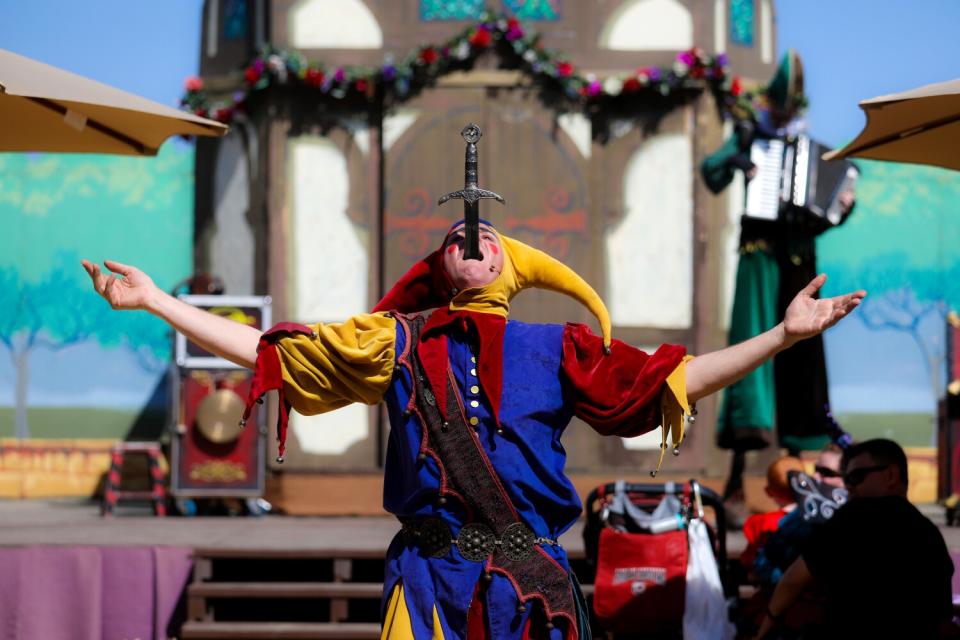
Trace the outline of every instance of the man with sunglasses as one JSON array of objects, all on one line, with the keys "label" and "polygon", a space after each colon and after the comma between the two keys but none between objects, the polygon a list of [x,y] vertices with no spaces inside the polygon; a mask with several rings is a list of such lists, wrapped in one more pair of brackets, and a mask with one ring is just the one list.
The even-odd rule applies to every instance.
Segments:
[{"label": "man with sunglasses", "polygon": [[898,443],[885,439],[875,439],[853,445],[844,452],[842,464],[843,479],[851,500],[834,517],[815,530],[802,550],[801,557],[792,564],[776,587],[759,634],[761,638],[777,627],[790,607],[807,587],[816,584],[825,596],[825,628],[817,632],[817,638],[937,638],[949,621],[952,607],[951,584],[953,565],[940,531],[906,499],[908,479],[906,455]]}]

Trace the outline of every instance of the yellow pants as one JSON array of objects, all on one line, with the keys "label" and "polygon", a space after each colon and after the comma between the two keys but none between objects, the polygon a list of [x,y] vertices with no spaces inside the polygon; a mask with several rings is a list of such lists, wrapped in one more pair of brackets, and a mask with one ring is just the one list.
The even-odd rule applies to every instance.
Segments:
[{"label": "yellow pants", "polygon": [[[392,592],[388,602],[381,635],[381,640],[415,640],[409,613],[406,606],[403,587],[402,583],[397,583]],[[433,607],[433,631],[432,640],[444,640],[443,634],[436,607]]]}]

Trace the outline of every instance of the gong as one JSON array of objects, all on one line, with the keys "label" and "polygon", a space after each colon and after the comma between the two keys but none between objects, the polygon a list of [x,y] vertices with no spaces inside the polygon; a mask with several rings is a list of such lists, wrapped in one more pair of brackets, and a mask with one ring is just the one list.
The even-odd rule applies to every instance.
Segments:
[{"label": "gong", "polygon": [[199,404],[196,415],[196,425],[202,435],[211,442],[219,444],[231,442],[239,437],[241,428],[239,424],[244,410],[244,402],[237,393],[229,389],[219,389],[205,397]]}]

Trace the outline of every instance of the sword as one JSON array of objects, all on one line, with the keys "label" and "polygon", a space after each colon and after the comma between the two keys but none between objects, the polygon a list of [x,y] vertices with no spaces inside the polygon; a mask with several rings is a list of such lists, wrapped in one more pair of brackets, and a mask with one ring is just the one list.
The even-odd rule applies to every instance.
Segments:
[{"label": "sword", "polygon": [[463,200],[465,226],[465,245],[464,259],[480,260],[482,257],[479,251],[478,237],[479,229],[479,200],[485,198],[495,199],[501,203],[505,203],[504,198],[493,192],[478,187],[478,156],[476,144],[482,135],[481,129],[476,124],[470,123],[460,132],[466,142],[465,157],[465,185],[463,189],[449,193],[438,199],[438,206],[453,198],[458,198]]}]

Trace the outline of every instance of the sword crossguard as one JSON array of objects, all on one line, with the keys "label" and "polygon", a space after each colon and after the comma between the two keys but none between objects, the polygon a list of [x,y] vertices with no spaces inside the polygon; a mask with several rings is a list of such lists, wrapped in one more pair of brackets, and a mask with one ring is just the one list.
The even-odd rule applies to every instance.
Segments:
[{"label": "sword crossguard", "polygon": [[494,199],[501,203],[505,203],[505,199],[498,194],[488,190],[474,187],[475,188],[468,188],[446,194],[438,199],[438,205],[442,204],[451,199],[461,199],[469,203],[474,203],[482,199]]},{"label": "sword crossguard", "polygon": [[475,204],[481,199],[493,199],[505,204],[504,198],[498,194],[488,190],[480,188],[477,183],[478,179],[477,173],[478,163],[476,144],[482,136],[482,132],[479,126],[474,123],[469,123],[461,130],[461,136],[467,143],[465,153],[465,183],[464,188],[447,194],[438,199],[438,205],[442,204],[451,199],[462,199],[466,206]]}]

